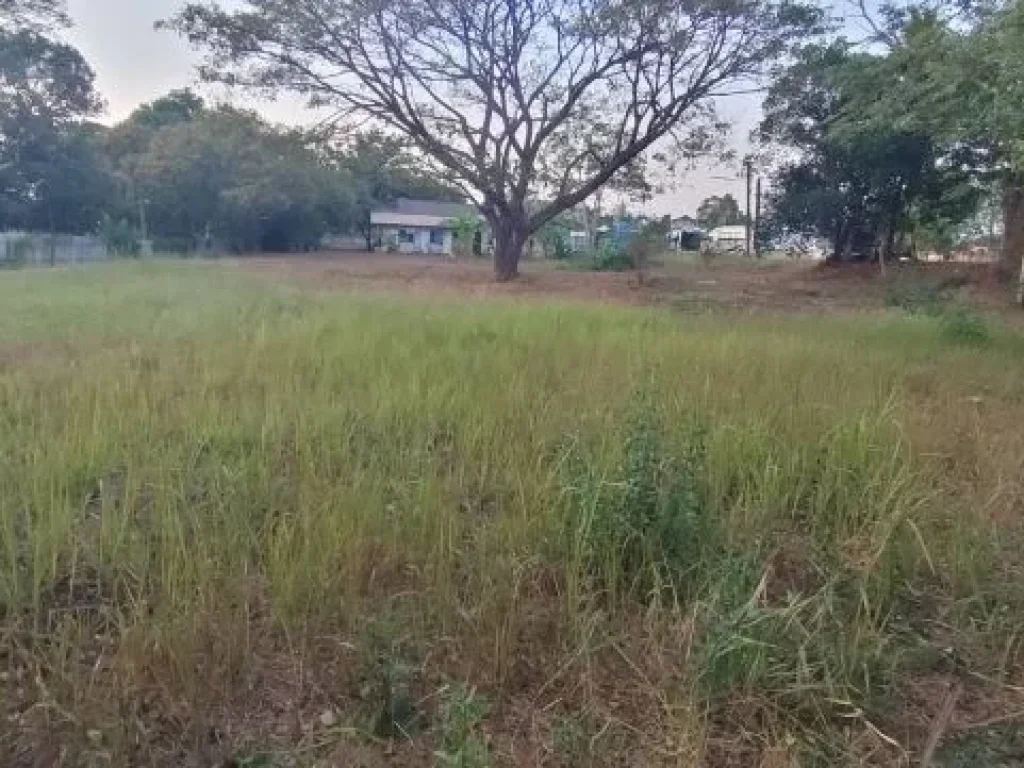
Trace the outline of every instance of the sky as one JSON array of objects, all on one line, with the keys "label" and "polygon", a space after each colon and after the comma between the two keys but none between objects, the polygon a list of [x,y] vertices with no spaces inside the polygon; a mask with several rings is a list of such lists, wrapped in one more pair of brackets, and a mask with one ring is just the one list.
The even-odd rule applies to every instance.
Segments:
[{"label": "sky", "polygon": [[[113,123],[125,118],[139,105],[153,100],[176,88],[192,87],[209,99],[254,107],[270,121],[293,124],[313,121],[313,114],[293,98],[283,98],[274,102],[252,101],[242,94],[232,93],[220,86],[202,86],[198,84],[195,69],[198,58],[186,41],[170,32],[154,30],[154,23],[171,15],[185,0],[68,0],[69,12],[74,25],[65,35],[83,54],[96,72],[98,89],[108,105],[102,122]],[[666,186],[665,192],[643,207],[643,212],[653,215],[692,215],[701,201],[709,196],[730,193],[743,203],[745,188],[737,163],[732,166],[706,166],[680,171]],[[748,96],[723,105],[723,114],[735,123],[732,143],[740,153],[746,148],[746,139],[759,117],[759,99]]]}]

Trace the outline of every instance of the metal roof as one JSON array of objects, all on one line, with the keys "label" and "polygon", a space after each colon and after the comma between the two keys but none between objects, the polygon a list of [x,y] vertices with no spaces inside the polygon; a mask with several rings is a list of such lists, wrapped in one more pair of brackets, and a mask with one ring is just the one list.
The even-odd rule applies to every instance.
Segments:
[{"label": "metal roof", "polygon": [[418,216],[448,218],[455,218],[478,215],[475,207],[462,203],[444,202],[401,198],[387,205],[383,205],[373,211],[371,215],[397,214],[407,216]]},{"label": "metal roof", "polygon": [[388,211],[373,211],[371,215],[371,224],[385,226],[443,228],[450,228],[457,217],[449,216],[407,214]]}]

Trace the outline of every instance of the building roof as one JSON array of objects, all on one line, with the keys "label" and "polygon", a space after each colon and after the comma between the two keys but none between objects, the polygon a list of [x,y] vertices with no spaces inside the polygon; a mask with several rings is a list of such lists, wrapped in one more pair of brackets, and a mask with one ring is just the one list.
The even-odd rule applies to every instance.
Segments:
[{"label": "building roof", "polygon": [[473,206],[461,203],[444,202],[408,199],[403,198],[371,211],[371,224],[391,226],[434,227],[443,227],[450,224],[451,220],[464,217],[475,217],[479,215]]}]

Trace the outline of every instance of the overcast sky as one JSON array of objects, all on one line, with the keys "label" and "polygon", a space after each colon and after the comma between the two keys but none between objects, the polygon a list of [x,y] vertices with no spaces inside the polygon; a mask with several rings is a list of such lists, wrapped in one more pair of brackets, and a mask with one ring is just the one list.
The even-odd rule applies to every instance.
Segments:
[{"label": "overcast sky", "polygon": [[[185,0],[69,0],[68,5],[75,26],[67,33],[68,40],[78,47],[97,73],[97,86],[108,104],[104,122],[112,123],[124,118],[138,105],[152,100],[176,88],[197,87],[195,70],[197,58],[185,41],[170,33],[154,31],[154,23],[172,14]],[[731,192],[743,203],[744,186],[736,167],[713,167],[681,172],[674,182],[674,188],[647,206],[647,213],[692,214],[701,200],[710,195]],[[275,103],[249,103],[222,88],[198,87],[203,95],[214,100],[244,103],[257,108],[267,119],[277,122],[300,123],[311,119],[311,115],[293,100],[286,99]],[[758,118],[758,99],[747,97],[725,107],[726,115],[738,122],[733,137],[737,148],[745,147],[746,137]]]}]

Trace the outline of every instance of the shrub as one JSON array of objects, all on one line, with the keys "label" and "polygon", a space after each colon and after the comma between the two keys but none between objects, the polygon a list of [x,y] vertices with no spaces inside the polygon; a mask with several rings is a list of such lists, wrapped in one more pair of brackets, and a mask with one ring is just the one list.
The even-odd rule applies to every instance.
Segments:
[{"label": "shrub", "polygon": [[453,254],[459,258],[468,258],[476,255],[475,248],[476,238],[481,232],[481,224],[479,218],[472,216],[461,216],[454,219],[451,224],[453,235]]},{"label": "shrub", "polygon": [[479,733],[479,729],[487,710],[485,701],[476,695],[475,691],[460,685],[449,691],[443,709],[442,740],[441,748],[436,753],[437,765],[444,768],[486,768],[491,765],[490,753],[487,745]]},{"label": "shrub", "polygon": [[901,309],[911,314],[939,315],[941,311],[943,303],[946,299],[945,292],[936,284],[930,281],[903,278],[896,280],[886,285],[885,302],[888,307]]},{"label": "shrub", "polygon": [[23,236],[15,240],[6,242],[5,247],[4,260],[0,262],[0,266],[7,268],[16,269],[25,266],[28,260],[28,256],[32,249],[32,238],[28,236]]},{"label": "shrub", "polygon": [[712,554],[720,552],[723,539],[717,519],[709,513],[701,487],[704,457],[702,430],[694,427],[684,448],[673,456],[666,453],[662,432],[651,407],[642,400],[635,410],[622,461],[612,477],[604,476],[590,457],[576,455],[569,463],[563,486],[569,505],[568,522],[573,559],[582,572],[612,595],[619,590],[647,592],[654,584],[667,582],[680,589],[693,591]]},{"label": "shrub", "polygon": [[967,307],[960,306],[942,315],[940,323],[940,331],[943,338],[951,343],[972,346],[983,346],[991,341],[990,329],[983,318],[978,313]]},{"label": "shrub", "polygon": [[658,255],[664,250],[669,230],[668,221],[663,221],[646,223],[641,230],[629,243],[627,248],[631,261],[633,269],[642,275],[645,273],[653,257]]},{"label": "shrub", "polygon": [[607,241],[602,244],[594,255],[591,267],[592,271],[607,272],[625,272],[633,269],[633,261],[629,253],[623,250],[613,243]]},{"label": "shrub", "polygon": [[571,247],[569,231],[566,227],[557,225],[549,225],[542,229],[539,235],[547,256],[557,261],[567,261],[574,255]]},{"label": "shrub", "polygon": [[196,251],[196,244],[193,238],[189,237],[175,236],[153,237],[153,249],[154,253],[175,254],[186,256],[192,254]]}]

